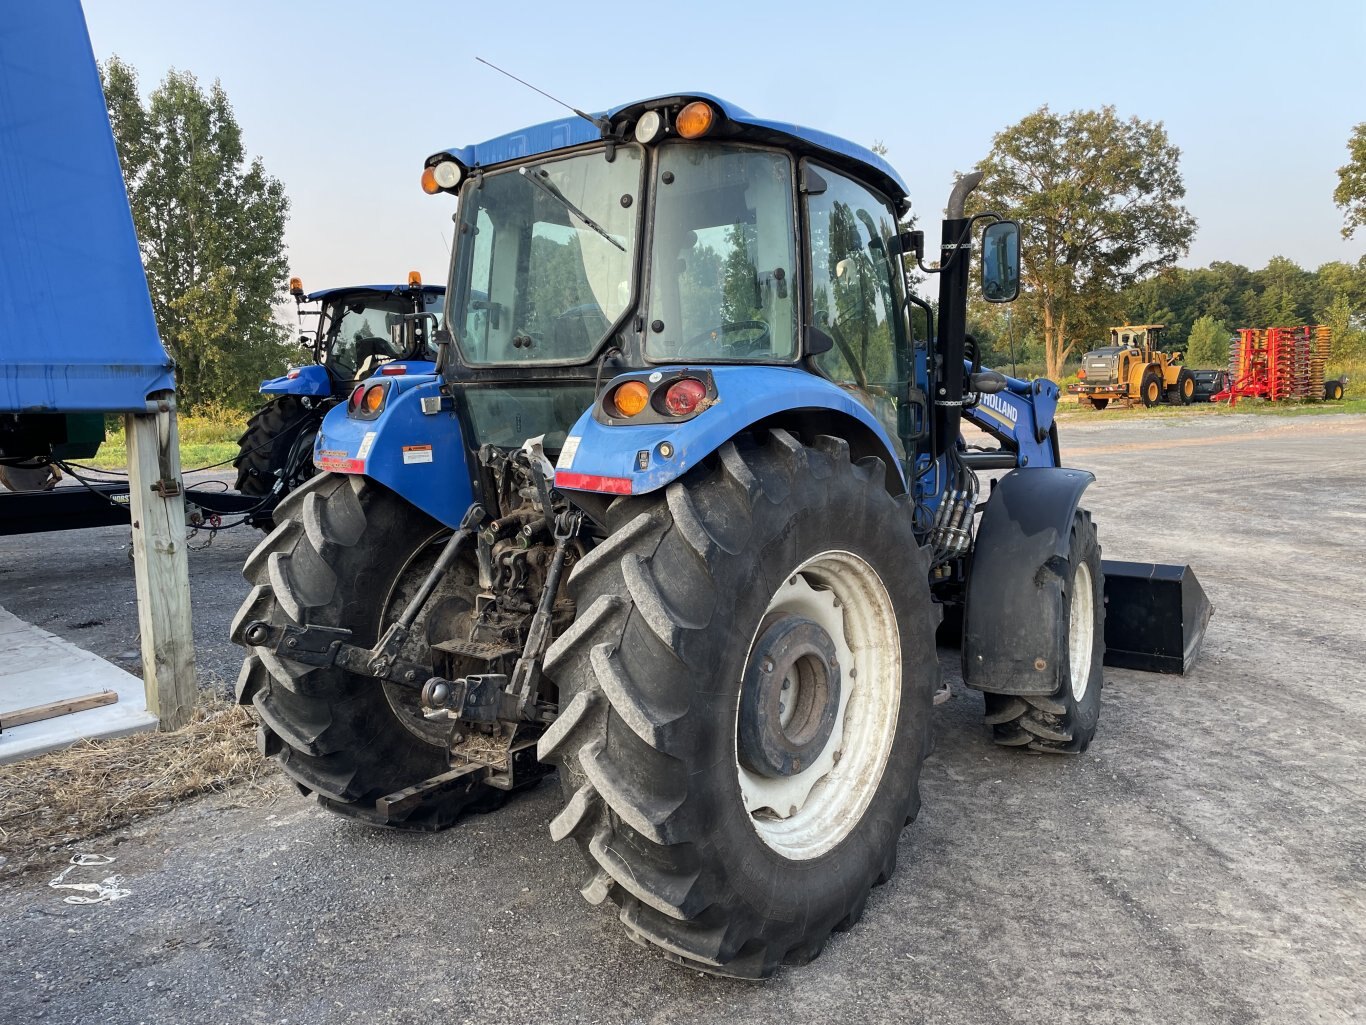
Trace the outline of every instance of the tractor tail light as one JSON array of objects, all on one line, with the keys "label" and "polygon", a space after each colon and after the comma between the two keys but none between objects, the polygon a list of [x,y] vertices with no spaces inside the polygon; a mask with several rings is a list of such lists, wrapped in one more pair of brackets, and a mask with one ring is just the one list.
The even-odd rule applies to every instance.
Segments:
[{"label": "tractor tail light", "polygon": [[348,401],[348,408],[353,411],[359,409],[365,388],[365,385],[359,385],[353,391]]},{"label": "tractor tail light", "polygon": [[366,389],[361,401],[364,411],[368,413],[377,413],[382,409],[385,401],[385,388],[379,385],[372,385]]},{"label": "tractor tail light", "polygon": [[685,416],[694,412],[706,395],[706,387],[702,382],[694,378],[680,378],[668,387],[664,396],[664,405],[670,414],[676,416]]},{"label": "tractor tail light", "polygon": [[628,418],[636,416],[648,406],[649,390],[643,382],[636,380],[632,380],[624,383],[615,389],[612,396],[612,403],[619,415]]}]

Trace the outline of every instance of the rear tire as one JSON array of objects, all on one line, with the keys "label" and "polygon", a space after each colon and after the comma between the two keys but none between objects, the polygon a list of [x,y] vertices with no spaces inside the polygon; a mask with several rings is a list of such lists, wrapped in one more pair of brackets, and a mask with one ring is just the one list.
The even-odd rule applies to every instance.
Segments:
[{"label": "rear tire", "polygon": [[[613,503],[607,540],[579,563],[570,581],[578,618],[547,654],[546,672],[560,687],[560,717],[542,739],[538,754],[558,766],[567,804],[550,824],[553,839],[576,838],[590,870],[581,892],[591,903],[613,900],[631,937],[690,969],[742,978],[766,978],[783,962],[805,963],[819,954],[833,930],[851,927],[861,917],[870,887],[891,876],[900,832],[919,810],[918,782],[938,674],[926,552],[916,545],[909,507],[887,493],[880,459],[851,465],[846,442],[823,436],[810,448],[776,429],[761,446],[741,438],[662,493]],[[774,680],[772,662],[751,662],[751,653],[795,608],[809,609],[846,642],[853,666],[839,658],[839,688],[847,688],[830,735],[802,769],[757,781],[740,765],[742,702],[754,678]],[[784,693],[803,695],[807,677],[785,677]]]},{"label": "rear tire", "polygon": [[[303,792],[315,794],[324,808],[376,824],[422,830],[444,829],[466,810],[488,810],[502,803],[504,792],[473,781],[420,802],[398,817],[380,814],[375,801],[448,770],[445,746],[425,739],[399,716],[421,714],[393,699],[379,680],[332,667],[313,667],[281,657],[268,648],[248,645],[243,634],[251,623],[337,626],[353,630],[352,643],[373,646],[383,623],[395,618],[389,597],[399,589],[400,577],[431,546],[442,543],[450,532],[387,489],[360,475],[323,474],[302,485],[276,508],[278,524],[249,557],[242,572],[253,588],[232,622],[232,640],[250,648],[237,682],[237,702],[252,705],[259,721],[258,742],[263,754],[274,757]],[[425,629],[429,617],[463,585],[458,565],[428,604],[400,655],[414,662],[430,658]]]},{"label": "rear tire", "polygon": [[[317,472],[312,460],[312,440],[321,421],[322,409],[305,407],[300,396],[282,395],[271,400],[253,415],[239,441],[239,453],[233,464],[238,472],[235,487],[241,494],[263,498],[271,493],[277,479],[277,471],[284,469],[288,473],[280,499]],[[274,525],[270,504],[249,515],[249,522],[268,532]]]},{"label": "rear tire", "polygon": [[1094,737],[1099,720],[1104,658],[1104,586],[1099,543],[1089,511],[1077,510],[1070,535],[1067,585],[1064,591],[1066,636],[1060,639],[1062,650],[1053,658],[1062,668],[1060,685],[1054,694],[1025,696],[985,693],[985,719],[997,744],[1051,754],[1073,754],[1085,751]]},{"label": "rear tire", "polygon": [[1337,401],[1342,399],[1344,392],[1342,384],[1338,381],[1330,381],[1326,387],[1327,399],[1331,401]]},{"label": "rear tire", "polygon": [[1157,372],[1150,369],[1143,374],[1140,385],[1140,396],[1144,406],[1150,408],[1159,404],[1163,396],[1163,385],[1161,377]]}]

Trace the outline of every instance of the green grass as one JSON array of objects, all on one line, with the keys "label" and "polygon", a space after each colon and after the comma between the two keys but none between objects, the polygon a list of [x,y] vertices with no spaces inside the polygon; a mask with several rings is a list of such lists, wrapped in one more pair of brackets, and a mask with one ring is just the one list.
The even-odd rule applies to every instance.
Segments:
[{"label": "green grass", "polygon": [[[238,452],[238,439],[245,428],[249,414],[238,410],[222,407],[202,410],[194,414],[178,414],[181,466],[186,471],[233,460]],[[103,469],[127,469],[126,441],[121,420],[112,418],[107,423],[107,436],[96,457],[79,462]]]}]

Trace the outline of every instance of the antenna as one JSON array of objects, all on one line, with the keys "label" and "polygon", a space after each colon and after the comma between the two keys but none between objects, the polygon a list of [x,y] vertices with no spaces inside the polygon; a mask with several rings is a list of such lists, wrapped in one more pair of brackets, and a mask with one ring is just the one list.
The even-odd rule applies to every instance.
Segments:
[{"label": "antenna", "polygon": [[490,62],[481,57],[475,56],[476,60],[547,98],[593,124],[605,135],[610,134],[612,125],[605,119],[596,117],[581,110],[533,85]]}]

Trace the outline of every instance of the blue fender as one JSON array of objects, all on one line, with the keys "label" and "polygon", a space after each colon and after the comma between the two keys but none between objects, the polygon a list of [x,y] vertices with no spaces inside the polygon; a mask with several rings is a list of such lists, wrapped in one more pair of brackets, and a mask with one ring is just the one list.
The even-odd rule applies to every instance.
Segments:
[{"label": "blue fender", "polygon": [[[350,417],[345,403],[335,406],[325,417],[314,446],[314,463],[325,471],[366,475],[397,492],[410,503],[449,527],[456,528],[473,500],[473,478],[459,422],[451,399],[440,392],[441,378],[433,374],[410,374],[373,379],[388,392],[383,410],[371,420]],[[423,399],[434,400],[427,403],[435,412],[423,412]]]},{"label": "blue fender", "polygon": [[[826,379],[796,367],[750,366],[714,366],[707,368],[717,392],[706,409],[683,421],[640,424],[604,423],[590,409],[581,416],[570,431],[556,467],[556,489],[639,495],[662,489],[751,425],[777,415],[799,420],[804,415],[841,414],[856,422],[861,435],[871,434],[882,448],[880,454],[904,490],[905,482],[896,448],[879,420],[854,395]],[[621,375],[602,390],[607,395],[621,381],[638,378],[653,388],[662,376],[683,369],[678,367]]]},{"label": "blue fender", "polygon": [[971,558],[964,613],[962,653],[962,682],[975,689],[1000,694],[1034,695],[1055,693],[1062,679],[1054,652],[1065,651],[1066,607],[1063,592],[1072,523],[1085,489],[1096,478],[1086,470],[1043,467],[1012,470],[996,482],[979,524]]},{"label": "blue fender", "polygon": [[323,366],[314,364],[291,369],[283,376],[263,381],[259,389],[260,393],[272,395],[285,394],[314,397],[326,397],[332,395],[333,387],[330,376]]}]

